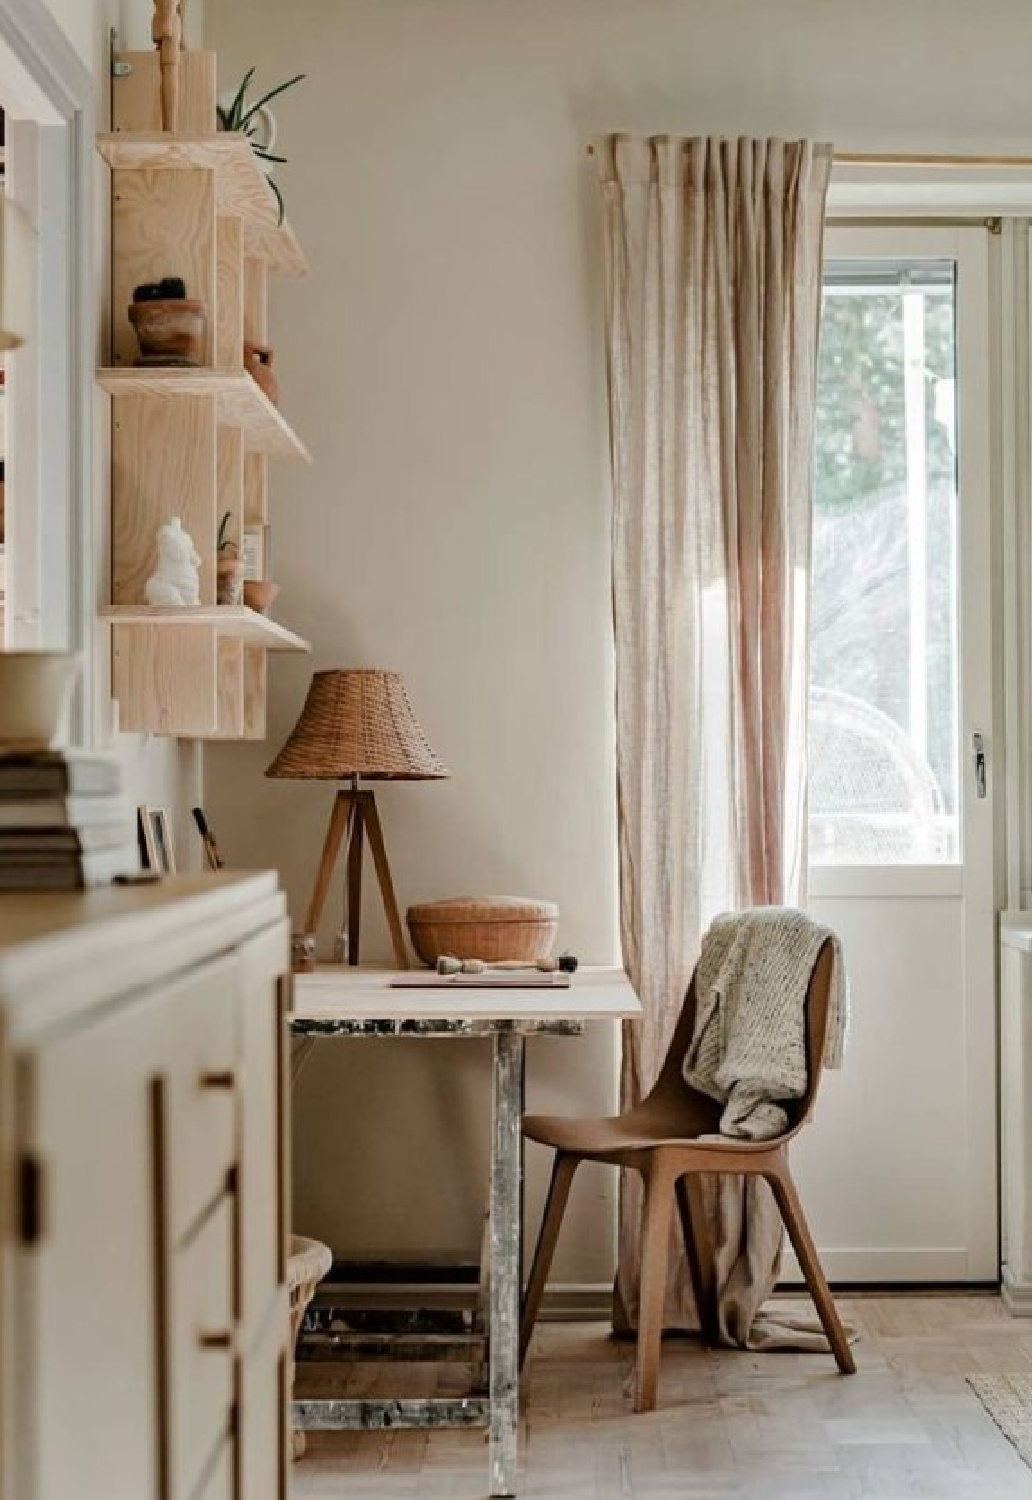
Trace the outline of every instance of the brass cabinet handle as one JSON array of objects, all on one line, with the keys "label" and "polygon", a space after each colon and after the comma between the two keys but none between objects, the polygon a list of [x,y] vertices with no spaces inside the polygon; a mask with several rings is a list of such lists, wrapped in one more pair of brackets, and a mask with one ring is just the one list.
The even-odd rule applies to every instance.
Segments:
[{"label": "brass cabinet handle", "polygon": [[232,1330],[220,1330],[200,1334],[199,1339],[200,1346],[207,1350],[228,1350],[233,1348],[234,1342],[234,1336]]},{"label": "brass cabinet handle", "polygon": [[204,1072],[200,1077],[201,1086],[207,1089],[220,1090],[229,1090],[234,1088],[237,1082],[236,1075],[232,1070]]}]

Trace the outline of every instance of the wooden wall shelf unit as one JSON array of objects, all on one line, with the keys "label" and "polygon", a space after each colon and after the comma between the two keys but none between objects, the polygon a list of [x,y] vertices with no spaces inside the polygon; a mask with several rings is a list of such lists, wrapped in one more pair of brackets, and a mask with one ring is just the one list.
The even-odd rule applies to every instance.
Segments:
[{"label": "wooden wall shelf unit", "polygon": [[[246,137],[216,130],[214,57],[211,53],[179,51],[176,131],[162,131],[162,87],[157,53],[118,53],[112,83],[112,132],[98,138],[98,149],[112,170],[110,365],[98,372],[98,383],[111,398],[111,604],[100,612],[111,628],[112,686],[124,730],[193,738],[265,738],[267,651],[307,651],[309,644],[283,626],[249,609],[216,604],[217,535],[221,518],[229,512],[228,535],[242,548],[244,530],[267,524],[267,465],[270,458],[310,460],[303,442],[244,367],[244,342],[266,343],[268,274],[305,275],[308,266]],[[135,286],[177,276],[208,311],[206,345],[200,367],[138,367],[139,346],[127,314]],[[178,514],[201,558],[199,606],[180,610],[153,608],[143,603],[146,580],[155,569],[158,526]]]}]

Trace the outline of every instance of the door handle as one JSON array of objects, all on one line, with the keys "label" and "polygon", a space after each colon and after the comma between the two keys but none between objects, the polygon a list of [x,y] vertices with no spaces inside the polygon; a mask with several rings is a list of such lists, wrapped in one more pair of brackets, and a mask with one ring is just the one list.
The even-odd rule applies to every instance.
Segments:
[{"label": "door handle", "polygon": [[987,763],[983,737],[981,733],[975,732],[972,737],[972,747],[976,794],[978,798],[985,798],[987,794]]}]

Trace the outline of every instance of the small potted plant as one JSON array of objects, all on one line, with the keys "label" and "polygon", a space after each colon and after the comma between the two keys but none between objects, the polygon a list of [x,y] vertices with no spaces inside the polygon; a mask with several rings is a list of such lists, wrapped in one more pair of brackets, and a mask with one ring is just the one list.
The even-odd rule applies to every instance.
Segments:
[{"label": "small potted plant", "polygon": [[217,537],[217,563],[216,567],[217,581],[216,597],[218,605],[241,605],[243,594],[244,564],[239,555],[238,544],[227,534],[232,513],[228,511],[222,516]]},{"label": "small potted plant", "polygon": [[280,590],[280,585],[270,580],[257,580],[245,579],[243,583],[243,603],[249,608],[263,615],[268,613]]},{"label": "small potted plant", "polygon": [[157,282],[141,284],[135,288],[127,314],[136,334],[141,353],[136,363],[141,366],[178,366],[197,367],[204,363],[207,315],[204,303],[187,297],[185,282],[179,277],[168,277]]},{"label": "small potted plant", "polygon": [[246,96],[255,74],[255,67],[250,67],[235,93],[220,100],[217,106],[218,125],[221,130],[241,132],[247,137],[266,174],[271,189],[278,203],[280,224],[284,216],[284,205],[281,193],[271,174],[275,164],[286,162],[286,157],[272,153],[276,137],[276,119],[268,107],[271,100],[303,80],[305,74],[298,74],[271,89],[253,103],[249,103]]}]

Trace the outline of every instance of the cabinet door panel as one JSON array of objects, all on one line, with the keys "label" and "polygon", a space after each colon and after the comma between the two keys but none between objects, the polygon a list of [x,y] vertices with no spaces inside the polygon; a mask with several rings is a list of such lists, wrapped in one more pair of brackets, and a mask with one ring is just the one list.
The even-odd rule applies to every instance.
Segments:
[{"label": "cabinet door panel", "polygon": [[239,1365],[238,1409],[239,1483],[237,1500],[286,1500],[286,1483],[289,1311],[286,1292],[277,1295],[269,1318],[251,1352]]},{"label": "cabinet door panel", "polygon": [[242,982],[239,1018],[243,1085],[241,1096],[239,1163],[239,1238],[241,1347],[247,1351],[266,1322],[272,1299],[284,1282],[286,1216],[285,1189],[285,1048],[286,972],[289,961],[289,929],[285,922],[245,945],[240,952]]},{"label": "cabinet door panel", "polygon": [[18,1258],[16,1301],[22,1351],[18,1364],[26,1407],[31,1410],[34,1477],[21,1486],[18,1500],[62,1500],[68,1496],[103,1496],[105,1500],[135,1500],[158,1495],[161,1440],[155,1232],[155,1124],[151,1080],[160,1063],[159,1007],[136,1004],[38,1052],[22,1067],[23,1142],[39,1159],[43,1175],[43,1221],[40,1241]]},{"label": "cabinet door panel", "polygon": [[214,1454],[229,1434],[234,1393],[233,1254],[234,1202],[227,1193],[190,1241],[170,1256],[167,1323],[170,1342],[170,1422],[173,1467],[171,1493],[180,1500],[190,1500]]},{"label": "cabinet door panel", "polygon": [[206,1476],[195,1500],[237,1500],[234,1484],[234,1447],[232,1441],[227,1441],[220,1450],[213,1467]]},{"label": "cabinet door panel", "polygon": [[240,969],[235,955],[204,966],[172,987],[166,995],[165,1014],[167,1026],[163,1071],[167,1079],[169,1206],[169,1221],[173,1243],[179,1243],[225,1190],[235,1156],[236,1098],[240,1086],[235,1017]]}]

